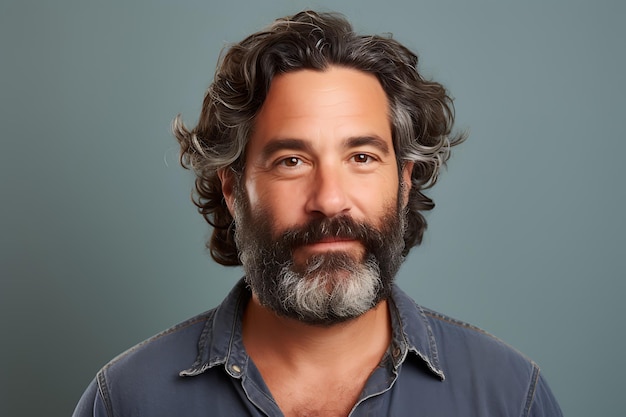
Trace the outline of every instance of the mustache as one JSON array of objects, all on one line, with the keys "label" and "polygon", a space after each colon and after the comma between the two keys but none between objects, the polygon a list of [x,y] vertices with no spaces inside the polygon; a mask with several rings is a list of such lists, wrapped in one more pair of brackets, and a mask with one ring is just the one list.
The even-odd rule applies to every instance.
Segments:
[{"label": "mustache", "polygon": [[295,226],[284,231],[279,240],[283,246],[294,248],[316,243],[329,239],[338,239],[355,240],[361,242],[366,248],[379,247],[384,244],[384,236],[380,231],[367,223],[357,221],[349,216],[338,216],[340,217],[314,219],[301,226]]}]

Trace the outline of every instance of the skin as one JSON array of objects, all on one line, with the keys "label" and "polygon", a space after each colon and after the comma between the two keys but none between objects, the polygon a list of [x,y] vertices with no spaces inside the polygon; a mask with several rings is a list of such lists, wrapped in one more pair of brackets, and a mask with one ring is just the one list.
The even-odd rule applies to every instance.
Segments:
[{"label": "skin", "polygon": [[[288,227],[303,223],[315,216],[331,217],[346,214],[358,220],[368,219],[376,227],[386,205],[395,205],[399,180],[388,115],[388,99],[378,80],[372,75],[352,69],[332,67],[323,72],[303,70],[278,76],[273,81],[264,105],[256,119],[254,132],[248,143],[244,182],[251,208],[262,207],[274,213],[273,222],[277,235]],[[354,253],[362,252],[357,243],[349,241],[326,241],[297,250],[294,255],[297,264],[316,251],[342,250]],[[222,171],[223,192],[229,208],[233,214],[234,198],[232,183]],[[411,164],[404,168],[404,180],[408,186]]]},{"label": "skin", "polygon": [[[400,177],[392,141],[388,99],[376,77],[357,70],[339,67],[331,67],[324,71],[302,70],[277,76],[272,82],[266,99],[255,121],[255,129],[248,143],[243,181],[252,210],[263,208],[270,214],[275,236],[290,226],[300,225],[316,217],[350,216],[357,220],[365,220],[377,228],[386,209],[397,206],[399,180],[405,181],[404,193],[409,194],[412,164],[405,164]],[[389,315],[385,301],[356,319],[338,325],[323,327],[307,325],[296,320],[278,316],[261,305],[253,294],[244,318],[244,344],[282,410],[289,416],[289,409],[314,408],[328,398],[329,403],[337,399],[337,390],[343,392],[341,404],[325,404],[325,415],[346,415],[354,404],[368,376],[381,359],[389,344],[391,335]],[[293,253],[295,265],[301,265],[313,254],[331,251],[343,251],[361,260],[365,250],[358,241],[330,239],[297,248]],[[227,169],[219,173],[225,199],[230,210],[234,214],[234,179]]]}]

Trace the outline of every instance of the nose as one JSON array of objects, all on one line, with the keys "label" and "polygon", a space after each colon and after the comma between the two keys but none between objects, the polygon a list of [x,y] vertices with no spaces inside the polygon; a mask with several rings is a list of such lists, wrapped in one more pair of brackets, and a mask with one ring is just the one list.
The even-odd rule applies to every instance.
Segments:
[{"label": "nose", "polygon": [[322,215],[329,218],[343,214],[345,214],[350,211],[350,201],[348,197],[345,181],[341,173],[340,167],[317,167],[311,186],[306,205],[306,211],[312,214]]}]

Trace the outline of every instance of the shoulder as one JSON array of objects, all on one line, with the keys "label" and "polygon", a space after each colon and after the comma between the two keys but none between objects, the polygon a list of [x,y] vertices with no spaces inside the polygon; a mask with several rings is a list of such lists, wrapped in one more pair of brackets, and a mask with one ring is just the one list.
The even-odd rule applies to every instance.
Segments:
[{"label": "shoulder", "polygon": [[417,306],[426,318],[435,344],[436,353],[441,367],[446,379],[453,383],[460,381],[471,381],[501,392],[509,391],[513,392],[532,391],[537,383],[539,376],[539,366],[531,359],[507,343],[488,332],[476,326],[424,307]]},{"label": "shoulder", "polygon": [[478,327],[419,305],[411,297],[395,286],[392,299],[397,311],[399,320],[399,326],[410,348],[425,358],[447,379],[450,373],[454,373],[458,366],[462,369],[473,368],[487,371],[491,365],[500,364],[515,368],[518,373],[523,373],[529,376],[536,371],[537,365],[527,357],[503,341]]},{"label": "shoulder", "polygon": [[135,374],[139,373],[143,374],[154,372],[154,367],[166,367],[174,369],[180,367],[179,371],[191,365],[196,358],[198,351],[198,341],[214,314],[216,309],[213,309],[188,319],[165,330],[141,342],[115,357],[104,366],[100,372],[112,377],[120,373]]},{"label": "shoulder", "polygon": [[520,415],[524,416],[539,415],[561,415],[558,406],[547,385],[537,364],[525,355],[504,341],[477,326],[421,306],[401,291],[396,289],[393,300],[397,304],[404,335],[418,361],[410,359],[407,364],[420,364],[424,361],[428,364],[428,368],[408,366],[414,376],[419,369],[429,369],[439,376],[440,380],[430,379],[425,389],[429,392],[429,397],[448,397],[458,405],[459,398],[466,398],[462,403],[469,408],[476,408],[478,415],[490,415],[487,409],[497,411],[495,415]]},{"label": "shoulder", "polygon": [[174,394],[180,389],[181,381],[180,372],[193,364],[198,355],[198,344],[212,320],[215,310],[211,310],[207,312],[184,321],[132,347],[119,355],[103,366],[81,399],[74,415],[79,417],[90,416],[135,415],[134,412],[141,410],[141,415],[166,415],[174,409],[184,406]]},{"label": "shoulder", "polygon": [[171,327],[120,354],[103,367],[83,395],[75,412],[74,417],[92,416],[135,415],[166,416],[177,415],[206,415],[206,410],[214,407],[218,399],[226,411],[220,415],[230,415],[231,406],[237,402],[239,394],[233,390],[233,384],[228,382],[229,376],[223,365],[232,351],[234,334],[240,334],[241,313],[249,296],[244,282],[240,281],[231,291],[221,304],[215,308]]},{"label": "shoulder", "polygon": [[[561,411],[537,363],[501,339],[476,326],[426,308],[421,308],[431,327],[437,346],[441,366],[446,377],[446,381],[455,392],[471,391],[473,396],[482,400],[499,402],[516,413],[521,411],[522,416],[562,416]],[[514,405],[521,405],[521,410]]]},{"label": "shoulder", "polygon": [[441,353],[447,357],[452,356],[471,356],[482,361],[504,357],[513,362],[514,365],[531,370],[537,367],[537,364],[521,352],[499,338],[477,326],[424,307],[418,306],[427,319]]},{"label": "shoulder", "polygon": [[130,348],[113,359],[103,366],[82,396],[74,412],[73,417],[125,415],[119,412],[129,404],[143,404],[142,407],[155,403],[154,398],[166,398],[163,394],[170,390],[177,379],[179,372],[192,364],[196,358],[198,341],[214,314],[215,309],[184,321]]}]

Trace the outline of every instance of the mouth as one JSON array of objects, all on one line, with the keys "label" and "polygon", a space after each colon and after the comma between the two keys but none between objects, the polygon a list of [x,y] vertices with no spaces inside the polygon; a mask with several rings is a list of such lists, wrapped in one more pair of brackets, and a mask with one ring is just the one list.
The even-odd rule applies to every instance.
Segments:
[{"label": "mouth", "polygon": [[353,238],[333,237],[327,237],[322,239],[302,246],[305,251],[317,252],[336,251],[349,251],[354,250],[356,246],[361,246],[361,242]]}]

